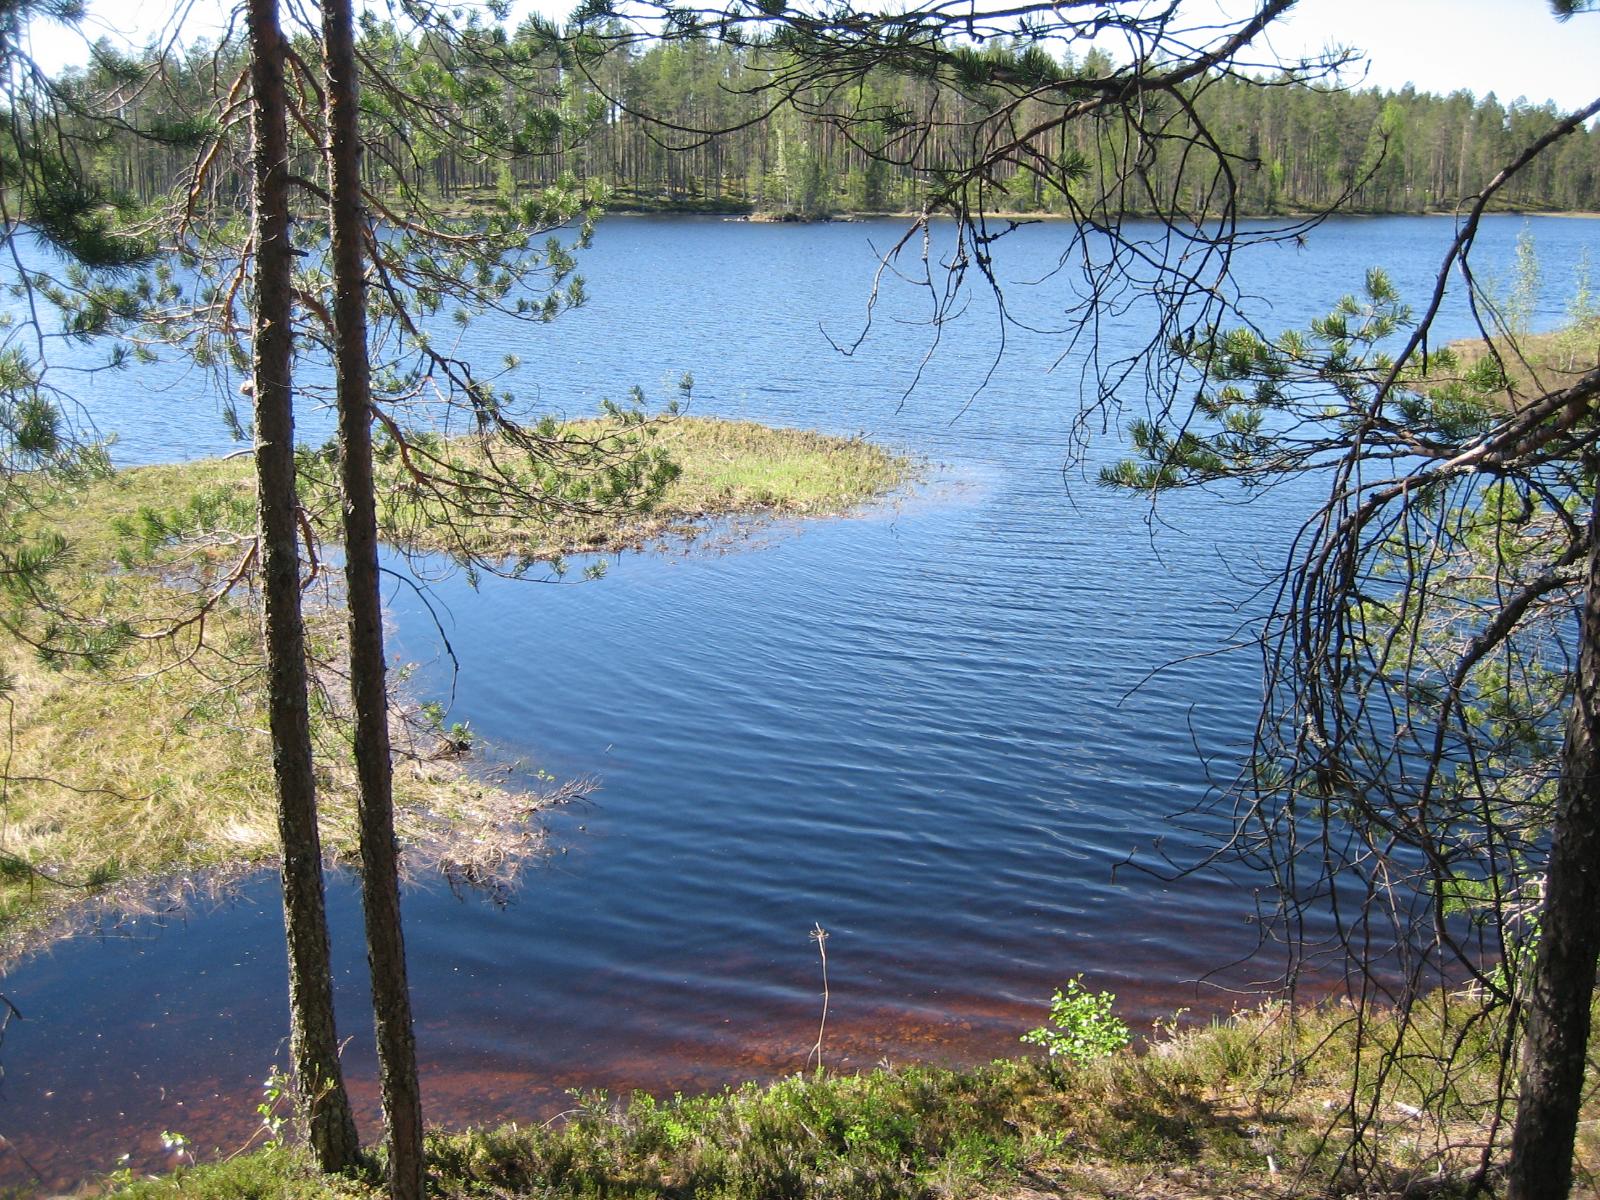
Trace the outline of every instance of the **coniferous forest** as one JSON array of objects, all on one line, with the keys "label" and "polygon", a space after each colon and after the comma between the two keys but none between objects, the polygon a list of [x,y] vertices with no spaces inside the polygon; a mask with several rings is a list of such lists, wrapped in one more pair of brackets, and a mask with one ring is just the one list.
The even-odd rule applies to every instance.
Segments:
[{"label": "coniferous forest", "polygon": [[[366,53],[397,62],[442,102],[469,110],[469,121],[500,147],[509,128],[520,154],[483,153],[469,140],[446,143],[392,131],[369,151],[368,174],[396,176],[445,203],[572,178],[606,184],[612,210],[750,212],[816,217],[840,213],[915,211],[943,173],[997,133],[983,94],[986,60],[1029,65],[1049,75],[1095,75],[1110,66],[1097,52],[1064,61],[998,44],[958,53],[971,79],[928,78],[876,69],[824,86],[788,88],[781,50],[733,46],[707,39],[627,44],[577,60],[550,52],[548,35],[531,29],[517,35],[530,58],[545,57],[547,86],[539,95],[512,89],[459,57],[460,46],[431,48],[369,21],[362,34]],[[1114,200],[1120,211],[1138,213],[1177,201],[1197,215],[1210,210],[1214,175],[1192,164],[1195,127],[1217,137],[1232,169],[1235,211],[1259,215],[1330,209],[1390,213],[1448,211],[1484,186],[1511,154],[1555,125],[1560,115],[1553,104],[1485,96],[1336,89],[1216,73],[1192,86],[1192,112],[1172,112],[1167,137],[1151,139],[1135,180],[1119,169],[1122,131],[1109,122],[1073,122],[1024,147],[1072,182],[1066,193],[1044,186],[1036,170],[988,180],[987,210],[1044,214]],[[96,65],[63,81],[87,97],[121,93],[122,129],[95,131],[104,182],[142,201],[168,195],[189,163],[195,113],[218,112],[217,96],[237,74],[240,48],[201,45],[162,63],[153,87],[151,65],[104,51]],[[1543,154],[1499,193],[1502,207],[1551,211],[1600,209],[1600,132],[1588,127]],[[1007,112],[1008,129],[1030,129],[1029,99],[1021,98]]]}]

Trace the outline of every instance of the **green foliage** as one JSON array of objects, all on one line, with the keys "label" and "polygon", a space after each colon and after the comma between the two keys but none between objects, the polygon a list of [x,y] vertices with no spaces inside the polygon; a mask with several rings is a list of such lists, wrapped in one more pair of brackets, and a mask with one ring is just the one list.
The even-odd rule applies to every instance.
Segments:
[{"label": "green foliage", "polygon": [[665,1190],[692,1196],[781,1200],[819,1195],[883,1199],[924,1195],[931,1186],[958,1193],[1013,1178],[1051,1145],[1028,1108],[1042,1099],[1038,1076],[1002,1063],[990,1071],[966,1075],[927,1069],[833,1077],[791,1077],[762,1088],[751,1084],[715,1095],[658,1101],[642,1093],[617,1103],[602,1093],[578,1094],[575,1119],[557,1131],[503,1129],[492,1133],[435,1139],[432,1148],[437,1177],[448,1186],[526,1191],[548,1189],[566,1196],[650,1196]]},{"label": "green foliage", "polygon": [[1597,350],[1600,346],[1600,306],[1594,295],[1589,254],[1586,247],[1574,267],[1573,293],[1566,310],[1566,325],[1556,336],[1558,367],[1568,371],[1580,370],[1595,364]]},{"label": "green foliage", "polygon": [[[1427,352],[1406,308],[1381,272],[1309,328],[1266,339],[1251,331],[1211,330],[1173,347],[1195,379],[1197,399],[1134,430],[1132,456],[1101,476],[1109,486],[1144,489],[1234,483],[1257,489],[1309,476],[1322,478],[1325,497],[1300,527],[1289,564],[1265,592],[1276,601],[1259,625],[1267,674],[1254,754],[1221,802],[1236,828],[1229,852],[1281,881],[1277,921],[1297,923],[1312,896],[1364,896],[1363,910],[1340,930],[1346,952],[1380,974],[1392,965],[1364,960],[1374,944],[1396,947],[1408,973],[1470,979],[1495,1020],[1438,1039],[1423,1058],[1436,1081],[1425,1102],[1441,1118],[1459,1097],[1458,1080],[1483,1058],[1512,1062],[1519,1031],[1504,1013],[1521,999],[1532,965],[1579,653],[1578,625],[1596,484],[1591,450],[1600,428],[1589,385],[1597,350],[1583,333],[1527,334],[1540,274],[1530,238],[1523,237],[1511,293],[1498,304],[1495,336]],[[1372,1076],[1414,1069],[1387,1043],[1357,1031],[1349,1054],[1356,1067],[1347,1114],[1353,1128],[1377,1137],[1358,1099]],[[1437,1017],[1410,999],[1398,1019],[1429,1027]],[[1409,357],[1392,357],[1404,337]]]},{"label": "green foliage", "polygon": [[[710,29],[689,9],[667,9],[664,22],[683,37],[639,43],[625,37],[602,2],[575,14],[564,37],[546,21],[528,20],[513,31],[437,15],[419,23],[412,8],[391,22],[371,12],[362,19],[363,53],[451,113],[448,129],[411,111],[391,89],[366,89],[362,102],[374,131],[368,167],[386,201],[402,208],[414,197],[484,218],[575,175],[580,188],[601,184],[629,208],[826,213],[836,208],[915,211],[934,177],[987,139],[986,123],[997,119],[1034,134],[987,169],[995,207],[1024,212],[1062,212],[1069,202],[1151,212],[1162,196],[1217,206],[1211,156],[1191,152],[1201,123],[1230,163],[1240,210],[1261,213],[1318,209],[1341,200],[1369,211],[1448,211],[1494,176],[1510,151],[1549,130],[1559,117],[1552,106],[1414,92],[1347,91],[1231,74],[1207,76],[1183,93],[1184,109],[1160,112],[1151,92],[1139,101],[1150,121],[1141,135],[1110,111],[1056,128],[1055,120],[1115,69],[1097,49],[1077,57],[1029,31],[1053,20],[1043,13],[1002,37],[942,37],[934,26],[862,28],[832,39],[786,20],[762,30]],[[221,136],[216,90],[238,65],[238,45],[219,46],[219,64],[181,58],[160,65],[162,86],[151,86],[154,64],[106,56],[71,85],[82,106],[108,93],[124,98],[123,127],[73,130],[95,152],[96,180],[111,194],[156,203],[178,187],[196,142]],[[1512,208],[1600,209],[1600,177],[1591,169],[1600,132],[1583,127],[1508,182],[1502,196]],[[794,16],[781,0],[746,7],[751,19]],[[837,185],[873,167],[882,175],[870,189]],[[1149,187],[1122,187],[1131,153]]]},{"label": "green foliage", "polygon": [[112,530],[122,543],[117,550],[118,563],[126,568],[150,564],[161,552],[188,542],[198,544],[231,537],[241,539],[252,536],[255,523],[255,504],[253,495],[235,483],[218,483],[202,486],[164,507],[144,505],[131,515],[120,514],[112,520]]},{"label": "green foliage", "polygon": [[[29,642],[45,660],[103,663],[127,640],[127,628],[115,623],[80,628],[64,604],[59,576],[73,564],[74,550],[65,535],[37,521],[37,505],[55,489],[103,476],[109,464],[99,437],[71,416],[77,408],[55,384],[47,351],[58,338],[78,344],[125,323],[132,309],[124,280],[131,269],[147,264],[152,249],[147,239],[130,233],[133,204],[127,194],[98,177],[93,160],[96,134],[83,128],[73,97],[47,81],[27,57],[29,23],[42,20],[75,26],[85,13],[73,0],[19,0],[6,6],[0,43],[0,171],[6,201],[0,223],[0,283],[9,297],[8,311],[0,319],[0,628]],[[112,353],[105,365],[118,366],[125,358]]]},{"label": "green foliage", "polygon": [[1028,1031],[1019,1039],[1024,1043],[1043,1047],[1051,1058],[1063,1058],[1078,1067],[1099,1059],[1108,1057],[1127,1047],[1130,1041],[1130,1029],[1113,1011],[1115,996],[1109,992],[1091,993],[1085,989],[1080,976],[1073,979],[1052,995],[1048,1024]]},{"label": "green foliage", "polygon": [[[1448,1149],[1451,1135],[1480,1133],[1492,1106],[1500,1063],[1493,1049],[1504,1020],[1472,997],[1430,996],[1418,1019],[1404,1026],[1385,1008],[1357,1014],[1340,1004],[1294,1010],[1274,1005],[1165,1034],[1142,1055],[1118,1054],[1061,1077],[1040,1060],[1006,1059],[970,1071],[920,1067],[852,1075],[797,1075],[697,1096],[573,1092],[560,1119],[429,1137],[430,1192],[443,1197],[524,1196],[635,1200],[667,1196],[713,1200],[924,1200],[928,1197],[991,1196],[1026,1190],[1069,1196],[1137,1195],[1148,1191],[1154,1173],[1199,1195],[1249,1195],[1282,1190],[1286,1171],[1297,1180],[1295,1195],[1342,1194],[1349,1131],[1329,1125],[1324,1100],[1363,1078],[1362,1103],[1395,1115],[1382,1149],[1381,1168],[1391,1180],[1426,1179],[1431,1192],[1448,1195],[1468,1181],[1479,1160],[1472,1149]],[[150,1180],[119,1179],[128,1196],[228,1200],[255,1196],[371,1198],[381,1190],[375,1180],[330,1178],[314,1184],[301,1157],[274,1147]],[[1406,1068],[1380,1077],[1355,1073],[1361,1031],[1402,1051]],[[1454,1070],[1441,1069],[1448,1046],[1460,1048]],[[1596,1165],[1591,1147],[1579,1168]]]},{"label": "green foliage", "polygon": [[437,1176],[455,1186],[523,1190],[551,1188],[566,1196],[648,1196],[665,1189],[698,1196],[779,1200],[817,1195],[883,1198],[918,1195],[934,1180],[961,1189],[1014,1176],[1028,1160],[1015,1129],[1007,1125],[1006,1092],[1025,1094],[1038,1082],[996,1069],[993,1084],[929,1070],[836,1077],[790,1077],[766,1087],[750,1085],[715,1095],[659,1101],[640,1092],[619,1103],[602,1093],[577,1093],[574,1120],[557,1132],[507,1129],[472,1136],[436,1138],[431,1146]]},{"label": "green foliage", "polygon": [[175,1200],[179,1197],[203,1197],[207,1200],[334,1200],[339,1197],[366,1198],[376,1194],[359,1180],[345,1180],[320,1174],[295,1150],[273,1147],[220,1162],[178,1169],[165,1176],[135,1179],[126,1169],[107,1180],[113,1194],[136,1200]]},{"label": "green foliage", "polygon": [[1506,331],[1514,337],[1526,337],[1532,330],[1532,322],[1542,285],[1540,265],[1531,230],[1525,225],[1516,239],[1515,260],[1510,288],[1502,303]]},{"label": "green foliage", "polygon": [[292,1081],[286,1073],[275,1068],[264,1081],[262,1098],[256,1107],[264,1137],[263,1146],[275,1149],[283,1145],[285,1127],[289,1119],[288,1113],[293,1102]]}]

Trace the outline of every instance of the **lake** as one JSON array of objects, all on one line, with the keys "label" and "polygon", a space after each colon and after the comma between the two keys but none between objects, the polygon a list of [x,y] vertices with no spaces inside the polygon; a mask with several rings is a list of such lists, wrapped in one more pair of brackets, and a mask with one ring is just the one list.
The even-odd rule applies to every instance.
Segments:
[{"label": "lake", "polygon": [[[1138,866],[1197,857],[1223,829],[1169,820],[1207,795],[1202,752],[1224,779],[1249,739],[1259,693],[1258,659],[1248,651],[1192,658],[1234,644],[1255,583],[1272,569],[1308,493],[1284,489],[1247,504],[1229,492],[1171,497],[1153,520],[1143,501],[1095,488],[1093,466],[1116,453],[1114,432],[1090,447],[1088,470],[1062,470],[1083,376],[1060,337],[1014,329],[991,379],[997,324],[983,292],[943,335],[916,389],[905,393],[929,344],[925,295],[891,284],[870,335],[852,357],[829,347],[858,333],[876,259],[900,228],[892,222],[796,226],[643,218],[606,221],[582,261],[591,303],[547,327],[472,326],[466,348],[490,360],[520,354],[519,392],[574,415],[636,384],[662,400],[692,371],[693,412],[864,435],[930,461],[924,485],[843,519],[767,524],[744,536],[620,557],[598,583],[469,582],[447,572],[431,589],[461,663],[450,720],[470,722],[500,762],[598,782],[593,798],[550,815],[551,852],[506,904],[427,882],[409,890],[405,909],[427,1117],[437,1124],[545,1119],[571,1106],[566,1088],[684,1092],[801,1070],[817,1035],[822,986],[813,925],[826,928],[831,999],[823,1057],[832,1070],[918,1060],[969,1063],[1012,1052],[1066,978],[1113,991],[1136,1030],[1185,1006],[1206,1014],[1250,1002],[1280,963],[1271,953],[1230,968],[1257,943],[1255,879],[1204,874],[1168,882]],[[2,988],[26,1017],[5,1030],[0,1098],[0,1183],[63,1185],[95,1171],[163,1166],[162,1130],[184,1132],[203,1156],[250,1138],[263,1079],[287,1058],[281,915],[273,876],[167,917],[111,920],[14,967]],[[1303,325],[1380,264],[1419,302],[1453,231],[1447,218],[1351,218],[1326,223],[1301,247],[1263,249],[1241,264],[1241,285],[1268,329]],[[86,406],[126,464],[232,450],[206,380],[171,363],[82,381]],[[350,879],[335,877],[330,900],[346,1058],[366,1137],[376,1137],[374,1069],[357,899]],[[1020,230],[999,252],[1008,301],[1027,323],[1048,325],[1065,285],[1047,277],[1062,231],[1047,224]],[[1600,243],[1600,223],[1532,218],[1547,283],[1540,324],[1556,324],[1580,253]],[[417,664],[417,689],[445,695],[451,686],[428,615],[403,588],[392,596],[394,655]],[[1488,220],[1476,264],[1508,274],[1521,217]],[[1101,330],[1110,351],[1139,343],[1136,313]],[[1460,304],[1446,312],[1444,336],[1467,332]]]}]

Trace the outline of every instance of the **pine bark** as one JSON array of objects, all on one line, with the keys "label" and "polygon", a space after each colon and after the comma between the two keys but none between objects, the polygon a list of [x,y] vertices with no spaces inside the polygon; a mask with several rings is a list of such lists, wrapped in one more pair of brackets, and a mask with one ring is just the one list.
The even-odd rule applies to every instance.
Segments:
[{"label": "pine bark", "polygon": [[1570,1194],[1574,1148],[1591,1024],[1591,1011],[1600,947],[1600,498],[1597,494],[1589,525],[1590,545],[1575,692],[1566,733],[1552,829],[1552,843],[1540,919],[1539,940],[1528,997],[1519,1104],[1513,1136],[1508,1185],[1508,1200],[1560,1200]]},{"label": "pine bark", "polygon": [[263,582],[263,638],[267,663],[269,720],[282,856],[282,882],[289,970],[290,1038],[298,1111],[317,1162],[324,1171],[345,1171],[357,1162],[360,1144],[340,1072],[309,721],[305,643],[301,604],[292,386],[292,256],[289,240],[287,99],[284,82],[284,47],[275,0],[250,0],[247,15],[252,59],[253,211],[257,308],[254,317],[254,397],[259,549]]},{"label": "pine bark", "polygon": [[389,1187],[392,1200],[420,1200],[424,1190],[423,1131],[414,1037],[401,920],[397,846],[393,823],[392,776],[372,447],[372,404],[367,342],[365,223],[361,193],[357,62],[350,0],[324,0],[323,10],[334,283],[335,356],[352,694],[355,724],[354,747],[359,783],[360,852],[363,871],[363,900],[380,1073],[380,1090],[389,1143]]}]

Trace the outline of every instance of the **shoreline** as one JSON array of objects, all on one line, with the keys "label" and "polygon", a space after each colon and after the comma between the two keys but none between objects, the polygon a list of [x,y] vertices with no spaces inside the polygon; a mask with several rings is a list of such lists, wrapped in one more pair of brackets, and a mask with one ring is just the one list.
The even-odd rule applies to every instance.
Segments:
[{"label": "shoreline", "polygon": [[[1378,1005],[1358,1015],[1345,1005],[1264,1003],[1213,1021],[1174,1021],[1159,1028],[1143,1050],[1093,1051],[1058,1059],[1017,1051],[978,1067],[882,1066],[860,1073],[805,1069],[697,1094],[610,1093],[577,1086],[561,1115],[548,1121],[434,1131],[429,1140],[430,1188],[436,1196],[703,1197],[721,1200],[924,1200],[929,1196],[1032,1200],[1044,1195],[1103,1200],[1134,1195],[1184,1200],[1221,1196],[1290,1198],[1336,1194],[1351,1138],[1349,1096],[1358,1025],[1373,1039],[1401,1038],[1410,1066],[1386,1079],[1360,1127],[1380,1173],[1403,1191],[1407,1179],[1441,1189],[1468,1181],[1481,1162],[1482,1114],[1492,1099],[1498,1059],[1490,1053],[1450,1076],[1441,1074],[1432,1048],[1469,1029],[1491,1042],[1504,1032],[1505,1013],[1455,996],[1419,999],[1410,1024]],[[375,1174],[346,1180],[318,1177],[299,1151],[277,1147],[230,1153],[199,1146],[206,1163],[178,1163],[157,1176],[112,1178],[119,1195],[216,1200],[250,1194],[378,1200],[383,1184]],[[1593,1170],[1593,1150],[1580,1150],[1580,1170]],[[1510,1136],[1502,1120],[1493,1129],[1497,1148]]]},{"label": "shoreline", "polygon": [[[0,647],[17,681],[6,853],[15,868],[0,878],[0,968],[116,910],[149,911],[208,894],[276,860],[277,840],[260,682],[254,602],[236,575],[199,625],[182,625],[183,613],[228,578],[253,535],[254,483],[247,460],[213,460],[123,469],[84,486],[63,486],[44,499],[43,528],[59,529],[76,551],[66,594],[92,621],[134,620],[143,635],[176,620],[178,635],[138,642],[106,672],[50,670],[19,643]],[[638,550],[699,533],[720,519],[751,531],[779,518],[838,517],[891,495],[921,477],[920,462],[861,441],[739,422],[675,417],[654,440],[680,467],[652,515],[527,527],[517,514],[476,514],[471,528],[453,527],[449,542],[427,539],[427,511],[388,497],[392,527],[414,530],[408,548],[423,553],[470,552],[478,562],[499,557],[513,566],[543,562],[557,575],[564,555]],[[542,849],[538,813],[587,791],[584,780],[533,790],[505,786],[504,766],[477,754],[472,730],[453,722],[445,706],[402,691],[393,707],[398,831],[417,871],[431,870],[493,891]],[[307,608],[307,638],[326,702],[313,712],[325,854],[335,865],[354,856],[355,786],[339,709],[344,619],[325,573]],[[302,498],[326,545],[337,508],[303,480]],[[155,546],[128,547],[151,527],[166,531]],[[201,519],[216,523],[214,534],[188,534]]]},{"label": "shoreline", "polygon": [[[809,218],[780,214],[758,214],[745,207],[708,208],[664,205],[659,207],[629,207],[604,210],[601,220],[616,218],[706,218],[738,223],[773,225],[847,224],[881,220],[916,220],[920,214],[912,211],[845,211]],[[1293,221],[1316,217],[1370,217],[1458,218],[1461,214],[1458,210],[1396,210],[1339,209],[1328,213],[1319,213],[1311,210],[1237,214],[1240,221]],[[1485,216],[1546,217],[1579,220],[1600,220],[1600,211],[1554,210],[1507,207],[1490,207]],[[1073,216],[1063,213],[996,210],[982,214],[985,220],[1052,223],[1073,221]],[[1127,220],[1158,220],[1156,214],[1128,213]],[[946,212],[932,213],[933,220],[952,220]]]}]

